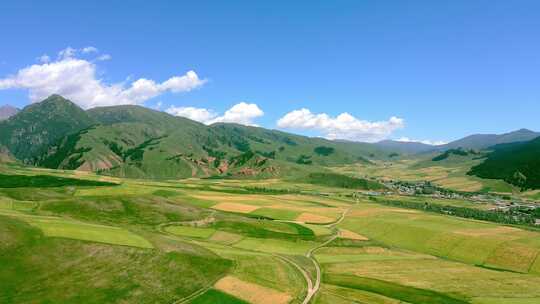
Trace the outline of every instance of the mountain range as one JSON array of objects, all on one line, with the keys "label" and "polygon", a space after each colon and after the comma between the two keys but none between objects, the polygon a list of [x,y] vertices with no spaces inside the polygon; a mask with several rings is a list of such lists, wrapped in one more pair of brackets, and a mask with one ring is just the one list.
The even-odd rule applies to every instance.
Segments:
[{"label": "mountain range", "polygon": [[437,146],[416,142],[389,140],[384,140],[373,144],[382,149],[393,151],[395,153],[406,154],[410,155],[411,154],[415,154],[432,151],[436,150]]},{"label": "mountain range", "polygon": [[56,169],[74,169],[98,172],[104,174],[124,177],[165,179],[174,178],[224,176],[228,175],[258,177],[289,176],[324,171],[325,167],[356,163],[366,163],[378,159],[386,160],[401,154],[412,154],[443,151],[457,148],[482,150],[496,145],[532,140],[540,134],[524,129],[501,135],[472,135],[442,146],[434,146],[413,142],[383,141],[376,144],[345,141],[335,141],[292,134],[280,131],[229,123],[219,123],[208,126],[192,120],[139,106],[127,105],[95,108],[85,111],[72,102],[58,95],[53,95],[41,102],[30,105],[0,123],[0,161],[16,159],[22,163]]},{"label": "mountain range", "polygon": [[366,143],[346,143],[308,137],[255,127],[222,123],[209,126],[184,118],[138,106],[128,105],[96,108],[85,111],[70,101],[58,95],[53,95],[43,101],[26,107],[10,119],[0,123],[0,144],[16,158],[24,163],[51,168],[89,170],[117,176],[144,178],[176,178],[196,176],[200,177],[220,175],[259,176],[257,177],[288,175],[316,170],[321,166],[335,165],[359,162],[367,163],[369,155],[382,154],[377,147]]},{"label": "mountain range", "polygon": [[495,134],[479,134],[471,135],[461,139],[436,147],[440,150],[457,149],[457,148],[470,149],[480,150],[487,149],[496,145],[518,142],[524,142],[532,140],[540,136],[540,133],[536,132],[526,129],[521,129],[519,130],[499,135]]},{"label": "mountain range", "polygon": [[526,129],[521,129],[519,130],[502,134],[475,134],[451,142],[443,145],[431,145],[418,142],[405,142],[393,140],[384,140],[374,144],[380,148],[404,154],[416,154],[428,152],[440,152],[452,149],[481,150],[488,149],[496,145],[518,142],[524,142],[532,140],[540,136],[540,132],[536,132]]}]

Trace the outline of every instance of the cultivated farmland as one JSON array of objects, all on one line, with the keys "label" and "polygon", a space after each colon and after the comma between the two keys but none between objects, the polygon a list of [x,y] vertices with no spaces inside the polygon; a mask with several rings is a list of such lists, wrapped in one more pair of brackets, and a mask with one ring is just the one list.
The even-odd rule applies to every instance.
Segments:
[{"label": "cultivated farmland", "polygon": [[[511,226],[380,204],[366,196],[351,196],[352,190],[291,183],[274,180],[265,186],[275,190],[260,193],[260,181],[206,180],[153,181],[115,178],[108,183],[94,184],[85,182],[100,180],[99,176],[58,171],[42,171],[16,166],[3,166],[3,175],[56,176],[52,180],[42,177],[30,184],[0,188],[1,267],[0,276],[13,278],[0,289],[0,302],[71,302],[84,297],[85,302],[193,303],[356,303],[535,303],[540,300],[540,233],[532,227]],[[488,211],[489,205],[476,205],[466,201],[433,201],[433,203]],[[414,202],[415,198],[393,194],[385,199]],[[44,286],[38,290],[29,286]]]}]

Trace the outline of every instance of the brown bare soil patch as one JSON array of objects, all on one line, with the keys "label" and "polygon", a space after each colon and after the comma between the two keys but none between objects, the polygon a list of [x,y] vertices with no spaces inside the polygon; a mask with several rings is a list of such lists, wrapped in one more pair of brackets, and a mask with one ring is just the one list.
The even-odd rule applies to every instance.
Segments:
[{"label": "brown bare soil patch", "polygon": [[356,240],[365,240],[365,241],[369,240],[368,238],[364,236],[349,230],[341,229],[339,231],[339,236],[340,238]]},{"label": "brown bare soil patch", "polygon": [[222,244],[231,245],[240,241],[244,237],[241,235],[227,232],[223,231],[216,231],[212,236],[210,239],[212,241],[217,242]]},{"label": "brown bare soil patch", "polygon": [[371,208],[373,209],[354,210],[348,213],[349,216],[358,217],[370,216],[379,214],[383,213],[394,212],[400,213],[415,214],[419,213],[419,211],[413,210],[404,209],[396,208]]},{"label": "brown bare soil patch", "polygon": [[253,211],[258,209],[260,207],[251,205],[236,203],[220,203],[214,206],[211,208],[224,211],[225,211],[244,213],[249,213]]},{"label": "brown bare soil patch", "polygon": [[263,304],[267,303],[284,304],[288,303],[292,299],[290,295],[286,293],[252,283],[243,281],[233,276],[226,276],[217,282],[214,287],[219,290],[232,295],[238,298],[254,304]]},{"label": "brown bare soil patch", "polygon": [[[453,231],[456,232],[454,233],[470,236],[488,236],[505,234],[512,233],[520,232],[523,231],[517,228],[505,226],[499,226],[497,227],[490,228],[476,229],[466,229]],[[516,236],[517,239],[520,236]]]},{"label": "brown bare soil patch", "polygon": [[334,221],[334,219],[325,216],[309,213],[306,212],[299,215],[296,219],[298,221],[306,223],[329,223]]}]

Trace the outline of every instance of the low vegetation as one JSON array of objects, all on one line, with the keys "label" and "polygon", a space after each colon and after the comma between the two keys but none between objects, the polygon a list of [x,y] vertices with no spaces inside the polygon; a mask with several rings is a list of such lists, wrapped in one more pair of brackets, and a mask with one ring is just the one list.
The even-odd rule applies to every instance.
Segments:
[{"label": "low vegetation", "polygon": [[308,183],[332,187],[337,187],[351,189],[374,190],[383,189],[384,186],[374,181],[358,178],[351,177],[343,175],[332,173],[311,173],[304,179],[301,181]]},{"label": "low vegetation", "polygon": [[506,211],[490,211],[473,208],[449,205],[443,205],[438,203],[420,202],[416,202],[405,200],[398,200],[378,199],[372,196],[371,200],[388,206],[421,210],[442,214],[461,217],[506,224],[535,226],[536,214],[533,212],[528,213],[513,209]]},{"label": "low vegetation", "polygon": [[432,161],[436,162],[444,160],[450,157],[451,155],[462,156],[476,155],[479,153],[473,150],[467,150],[460,148],[457,149],[450,149],[439,155],[433,158]]},{"label": "low vegetation", "polygon": [[21,188],[30,187],[47,188],[52,187],[75,186],[86,186],[90,187],[107,186],[116,186],[117,184],[106,182],[90,180],[85,180],[47,175],[37,175],[33,176],[25,175],[12,175],[0,174],[0,188]]},{"label": "low vegetation", "polygon": [[[395,161],[397,168],[378,162],[323,168],[322,163],[349,157],[339,147],[320,141],[306,146],[303,138],[263,129],[216,125],[212,128],[237,135],[224,138],[221,145],[209,137],[203,138],[205,148],[196,153],[174,153],[173,163],[197,158],[197,153],[209,153],[218,158],[191,168],[196,171],[204,167],[212,172],[224,160],[243,165],[226,173],[203,179],[142,179],[116,178],[79,171],[46,170],[14,164],[0,166],[0,295],[0,303],[229,303],[234,304],[303,303],[311,286],[314,297],[310,302],[319,304],[352,303],[473,303],[486,304],[511,303],[535,303],[540,301],[540,232],[533,225],[539,210],[516,205],[504,212],[490,210],[492,203],[477,204],[469,199],[482,192],[445,191],[435,180],[422,183],[425,187],[410,195],[403,195],[377,181],[405,189],[414,188],[415,182],[388,182],[381,177],[395,173],[416,178],[437,177],[442,179],[463,178],[465,167],[482,162],[469,155],[465,157],[467,164],[456,167],[452,157],[437,163],[442,165],[433,169],[430,155],[423,158],[420,165],[401,158]],[[147,138],[135,136],[115,139],[116,156],[123,164],[116,170],[128,170],[124,163],[140,163],[139,173],[153,170],[144,168],[146,159],[165,146],[171,137],[151,132]],[[83,141],[104,126],[128,120],[131,125],[148,112],[133,110],[131,117],[106,108],[99,126],[81,135]],[[270,179],[248,178],[251,169],[272,167],[276,163],[303,169],[285,179],[274,177]],[[445,196],[468,195],[460,199],[430,197],[435,191]],[[294,163],[301,154],[312,161],[311,165]],[[507,194],[504,201],[512,201],[514,196]]]}]

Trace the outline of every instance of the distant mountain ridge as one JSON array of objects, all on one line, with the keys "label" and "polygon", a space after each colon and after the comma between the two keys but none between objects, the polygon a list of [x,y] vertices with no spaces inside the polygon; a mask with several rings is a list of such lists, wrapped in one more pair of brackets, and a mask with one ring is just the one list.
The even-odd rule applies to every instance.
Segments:
[{"label": "distant mountain ridge", "polygon": [[260,128],[224,123],[207,126],[195,121],[142,107],[129,105],[97,108],[85,111],[59,95],[53,95],[43,101],[30,105],[7,121],[0,122],[0,146],[6,147],[10,154],[24,163],[51,168],[88,170],[110,175],[141,178],[176,178],[197,176],[232,175],[266,177],[322,170],[322,166],[362,162],[367,163],[369,155],[379,154],[379,150],[371,144],[338,142],[317,138],[313,138]]},{"label": "distant mountain ridge", "polygon": [[540,136],[540,132],[536,132],[526,129],[520,129],[512,132],[501,134],[474,134],[451,142],[443,145],[430,145],[417,142],[407,142],[392,140],[385,140],[375,143],[376,146],[384,150],[405,154],[417,154],[429,152],[443,152],[449,150],[461,149],[470,150],[484,150],[496,145],[519,142],[524,142],[529,141]]},{"label": "distant mountain ridge", "polygon": [[5,120],[13,116],[19,112],[20,110],[17,108],[10,105],[2,105],[4,106],[0,106],[0,121]]},{"label": "distant mountain ridge", "polygon": [[399,154],[413,154],[445,151],[457,146],[462,148],[479,150],[498,144],[524,141],[539,134],[525,129],[500,135],[473,135],[443,146],[433,146],[415,142],[382,141],[374,144],[313,138],[279,131],[228,123],[219,123],[209,126],[192,120],[139,106],[127,105],[95,108],[85,111],[70,101],[58,95],[53,95],[41,102],[29,105],[8,119],[0,122],[0,146],[4,159],[16,159],[24,163],[51,168],[88,170],[110,175],[141,178],[164,178],[203,177],[222,175],[251,176],[262,177],[281,176],[325,170],[325,166],[337,166],[361,162],[367,164],[373,159],[389,159]]},{"label": "distant mountain ridge", "polygon": [[532,140],[535,138],[540,136],[540,133],[536,132],[526,129],[522,129],[515,131],[498,135],[496,134],[479,134],[471,135],[444,145],[438,146],[436,150],[443,150],[463,148],[464,149],[471,149],[480,150],[489,148],[496,145],[517,142],[523,142]]},{"label": "distant mountain ridge", "polygon": [[434,150],[437,149],[437,146],[425,144],[420,142],[408,142],[392,140],[384,140],[374,144],[376,146],[386,150],[403,154],[416,154]]}]

